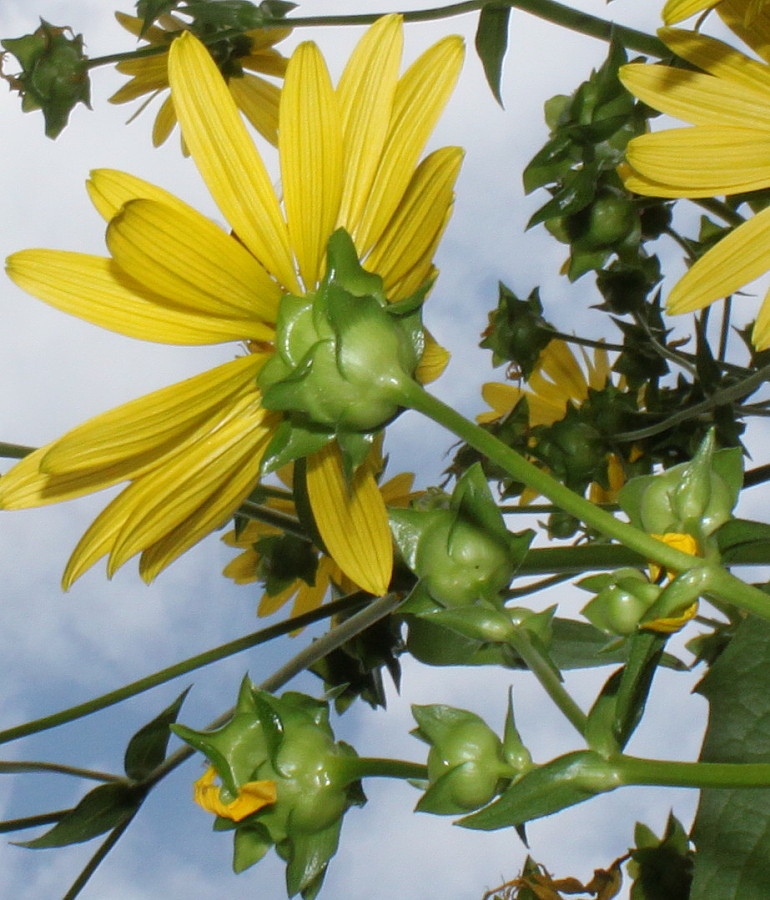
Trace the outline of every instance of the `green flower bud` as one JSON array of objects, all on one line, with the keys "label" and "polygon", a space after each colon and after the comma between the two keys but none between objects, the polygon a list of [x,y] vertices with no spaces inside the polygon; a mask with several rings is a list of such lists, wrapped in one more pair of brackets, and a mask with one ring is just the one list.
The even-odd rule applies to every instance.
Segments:
[{"label": "green flower bud", "polygon": [[[273,845],[288,863],[287,878],[290,894],[301,892],[310,894],[318,887],[336,847],[342,818],[349,807],[365,802],[357,776],[351,773],[350,760],[357,755],[350,746],[336,741],[328,720],[328,705],[291,691],[278,698],[258,690],[245,678],[232,720],[215,732],[200,732],[181,726],[172,726],[181,738],[205,754],[222,782],[218,802],[206,804],[205,808],[219,813],[215,827],[236,830],[236,872],[254,863]],[[274,785],[274,800],[265,803],[253,813],[237,820],[226,812],[246,790],[259,790]]]},{"label": "green flower bud", "polygon": [[430,786],[417,806],[417,810],[441,814],[454,814],[471,811],[485,805],[497,794],[501,779],[509,779],[515,772],[506,760],[502,741],[481,718],[470,712],[443,705],[412,706],[412,712],[419,726],[411,733],[430,745],[427,764]]},{"label": "green flower bud", "polygon": [[[34,33],[18,38],[1,40],[0,45],[14,55],[22,66],[22,72],[15,76],[5,76],[12,88],[21,94],[23,112],[42,109],[45,121],[45,134],[51,138],[56,138],[66,125],[71,111],[77,103],[81,102],[90,107],[90,85],[88,72],[84,65],[83,40],[81,35],[76,35],[67,27],[55,27],[41,18],[41,25]],[[72,34],[70,39],[66,35],[67,30]]]},{"label": "green flower bud", "polygon": [[591,251],[611,248],[640,228],[638,211],[635,202],[626,194],[610,189],[604,189],[591,204],[567,219],[566,227],[572,243],[579,249]]},{"label": "green flower bud", "polygon": [[636,632],[643,617],[660,595],[662,589],[648,580],[638,569],[619,569],[608,576],[599,576],[599,580],[592,578],[586,579],[578,585],[589,589],[595,584],[603,585],[596,595],[582,610],[582,615],[597,628],[610,634],[628,636]]},{"label": "green flower bud", "polygon": [[341,228],[330,237],[328,249],[328,273],[317,293],[302,298],[289,296],[282,300],[276,327],[276,353],[261,370],[258,381],[267,408],[290,412],[303,424],[327,429],[331,435],[339,431],[369,432],[378,430],[398,414],[402,406],[402,385],[412,377],[424,349],[424,334],[420,321],[421,297],[389,305],[385,299],[380,278],[365,271],[359,264],[351,238]]}]

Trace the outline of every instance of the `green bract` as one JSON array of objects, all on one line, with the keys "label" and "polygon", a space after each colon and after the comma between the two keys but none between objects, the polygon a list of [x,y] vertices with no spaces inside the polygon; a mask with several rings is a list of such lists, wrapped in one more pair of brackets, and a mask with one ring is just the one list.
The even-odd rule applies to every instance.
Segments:
[{"label": "green bract", "polygon": [[246,678],[242,684],[235,713],[228,724],[214,732],[201,732],[175,725],[173,730],[185,741],[206,755],[222,781],[221,797],[226,802],[235,798],[241,785],[254,781],[270,780],[276,784],[277,800],[238,822],[218,817],[214,828],[220,830],[235,830],[234,870],[240,871],[257,862],[272,845],[287,864],[287,886],[290,897],[300,892],[304,898],[313,898],[320,888],[329,861],[336,851],[343,815],[350,806],[366,802],[358,780],[345,763],[357,755],[350,746],[336,741],[328,720],[328,705],[299,693],[287,692],[279,698],[258,689]]},{"label": "green bract", "polygon": [[[88,72],[84,65],[83,40],[82,35],[75,36],[70,28],[53,26],[41,18],[41,23],[34,33],[18,38],[1,40],[0,45],[14,55],[22,67],[22,72],[15,76],[6,76],[12,88],[21,94],[23,112],[42,109],[45,120],[45,134],[51,138],[56,138],[66,125],[71,111],[78,102],[90,106],[90,85]],[[71,38],[65,35],[69,30]]]},{"label": "green bract", "polygon": [[642,572],[636,569],[624,568],[610,574],[593,576],[583,580],[578,586],[588,590],[596,590],[597,594],[581,611],[591,624],[608,633],[623,636],[631,635],[636,631],[641,620],[660,595],[661,589],[658,585],[651,583]]},{"label": "green bract", "polygon": [[458,481],[448,508],[391,510],[389,514],[396,543],[406,564],[420,580],[422,589],[435,602],[446,607],[466,606],[480,600],[497,601],[500,593],[510,582],[526,551],[532,532],[515,535],[508,532],[501,515],[495,504],[480,466],[476,464],[468,469]]},{"label": "green bract", "polygon": [[669,468],[657,476],[643,476],[633,479],[622,488],[618,497],[619,504],[628,515],[632,523],[652,534],[687,533],[698,539],[710,535],[731,518],[742,483],[742,454],[740,448],[715,451],[715,436],[713,430],[705,437],[692,461]]},{"label": "green bract", "polygon": [[303,297],[287,296],[282,299],[276,326],[276,353],[261,370],[258,381],[266,408],[287,412],[288,426],[280,430],[265,453],[267,471],[319,448],[336,436],[348,462],[357,465],[367,453],[372,436],[399,413],[403,405],[402,385],[411,380],[426,345],[421,320],[421,306],[424,293],[389,305],[383,291],[381,278],[362,269],[350,236],[341,228],[330,237],[327,257],[328,271],[317,292]]}]

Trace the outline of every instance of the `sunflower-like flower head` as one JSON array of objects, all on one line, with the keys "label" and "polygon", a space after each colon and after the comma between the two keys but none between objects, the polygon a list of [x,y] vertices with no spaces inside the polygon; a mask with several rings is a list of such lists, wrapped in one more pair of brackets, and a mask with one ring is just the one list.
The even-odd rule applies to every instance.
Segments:
[{"label": "sunflower-like flower head", "polygon": [[[97,417],[22,460],[0,483],[0,508],[15,509],[61,501],[123,482],[129,485],[110,503],[81,539],[64,573],[65,586],[106,554],[109,574],[140,552],[140,574],[148,581],[200,539],[226,522],[259,481],[267,449],[284,420],[280,412],[266,409],[256,379],[273,354],[282,297],[315,297],[327,271],[327,246],[336,229],[345,229],[365,270],[381,278],[384,298],[396,307],[435,278],[432,257],[450,214],[462,153],[458,147],[439,148],[420,162],[420,155],[458,76],[463,54],[461,38],[448,37],[431,47],[399,78],[403,26],[399,15],[380,18],[359,43],[335,89],[315,44],[300,44],[288,65],[280,110],[280,156],[283,196],[280,200],[226,85],[206,48],[188,31],[171,43],[168,70],[174,104],[190,152],[232,232],[224,231],[166,191],[126,174],[103,170],[93,173],[89,188],[93,202],[107,221],[108,258],[58,251],[30,250],[13,255],[7,269],[15,283],[58,308],[128,336],[173,344],[245,343],[250,353]],[[307,493],[325,549],[349,578],[373,594],[386,592],[392,571],[392,546],[386,510],[370,468],[343,471],[341,447],[326,435],[322,446],[307,456]],[[415,375],[422,380],[439,375],[448,355],[427,335]]]},{"label": "sunflower-like flower head", "polygon": [[[767,150],[770,134],[770,9],[765,5],[746,23],[747,0],[721,0],[716,9],[723,21],[760,59],[752,58],[724,42],[700,33],[671,28],[661,29],[660,36],[675,53],[700,71],[659,65],[632,64],[621,69],[620,78],[631,92],[657,110],[690,123],[691,127],[661,131],[636,137],[628,144],[627,157],[629,168],[624,177],[626,187],[637,193],[666,198],[699,198],[746,193],[770,187],[770,164]],[[765,208],[739,226],[698,259],[673,288],[666,301],[670,314],[693,312],[735,292],[767,272],[770,247],[770,208]],[[751,338],[758,349],[770,347],[770,302],[766,296],[759,311]]]},{"label": "sunflower-like flower head", "polygon": [[[366,802],[355,767],[355,751],[345,743],[336,741],[329,721],[329,705],[292,691],[277,697],[256,689],[247,677],[242,684],[234,716],[229,723],[215,732],[202,732],[176,725],[173,730],[186,742],[206,755],[212,766],[196,784],[194,796],[199,805],[218,816],[216,828],[235,830],[234,868],[237,873],[258,862],[273,845],[287,864],[287,886],[289,895],[316,896],[330,859],[335,854],[345,812],[352,806]],[[223,783],[219,789],[212,782],[217,774]]]},{"label": "sunflower-like flower head", "polygon": [[[116,67],[120,73],[130,76],[130,80],[109,98],[111,103],[122,104],[142,97],[146,98],[133,118],[145,109],[151,101],[169,90],[168,61],[171,42],[187,30],[205,41],[208,50],[223,76],[235,103],[254,128],[272,144],[277,144],[277,134],[280,91],[278,86],[265,78],[283,79],[288,61],[274,46],[290,34],[291,28],[254,28],[238,32],[239,21],[234,22],[224,14],[229,11],[227,4],[211,3],[199,5],[189,22],[175,14],[163,14],[156,23],[146,28],[142,19],[119,12],[115,14],[120,24],[132,34],[147,42],[141,49],[158,48],[158,53],[119,62]],[[168,139],[178,121],[172,97],[168,94],[162,102],[155,119],[152,135],[153,144],[158,147]],[[254,14],[259,11],[249,4]]]}]

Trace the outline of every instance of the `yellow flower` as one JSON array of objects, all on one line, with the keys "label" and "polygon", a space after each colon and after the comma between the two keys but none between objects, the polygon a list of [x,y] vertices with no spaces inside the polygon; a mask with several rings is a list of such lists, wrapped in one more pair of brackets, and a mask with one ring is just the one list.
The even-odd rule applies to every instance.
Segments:
[{"label": "yellow flower", "polygon": [[238,822],[262,808],[276,802],[277,796],[275,781],[267,780],[244,783],[239,787],[238,795],[233,801],[225,802],[221,796],[221,788],[213,783],[217,773],[211,765],[201,777],[194,783],[193,792],[194,801],[206,811],[233,821]]},{"label": "yellow flower", "polygon": [[[692,555],[698,555],[699,551],[696,539],[691,535],[686,533],[672,532],[668,532],[664,534],[652,534],[651,536],[671,547],[682,552]],[[661,567],[655,563],[650,562],[650,577],[652,581],[658,582],[663,571]],[[669,580],[675,578],[677,573],[666,569],[666,576]]]},{"label": "yellow flower", "polygon": [[[171,194],[127,174],[104,170],[93,173],[88,190],[107,223],[108,258],[60,251],[27,250],[10,257],[7,271],[18,285],[58,308],[125,335],[174,345],[245,341],[249,354],[100,415],[25,458],[0,480],[0,508],[22,508],[66,500],[128,480],[128,485],[101,513],[77,545],[64,574],[65,587],[105,555],[109,574],[140,552],[140,573],[148,581],[191,546],[227,521],[259,481],[261,457],[282,417],[263,409],[255,378],[273,351],[274,325],[281,296],[314,291],[323,273],[326,244],[335,227],[347,229],[365,266],[382,277],[389,300],[408,297],[435,274],[431,258],[450,214],[462,150],[442,147],[417,163],[458,75],[463,53],[461,38],[447,37],[428,50],[399,78],[403,22],[397,15],[381,18],[360,40],[335,90],[315,44],[300,44],[289,63],[279,112],[283,206],[220,74],[203,45],[188,31],[170,45],[169,75],[175,107],[192,157],[233,233],[224,231]],[[339,449],[334,441],[307,459],[308,494],[323,541],[344,574],[375,595],[386,591],[392,570],[392,546],[385,505],[370,470],[361,466],[349,486],[342,473]],[[433,343],[422,361],[429,372],[445,353]]]},{"label": "yellow flower", "polygon": [[[258,616],[270,616],[294,598],[291,617],[295,617],[320,606],[330,589],[337,588],[344,594],[354,591],[359,586],[346,577],[334,560],[324,554],[320,554],[313,584],[309,584],[302,578],[298,578],[282,590],[274,594],[264,593],[258,607]],[[227,545],[244,551],[224,567],[223,574],[238,584],[249,584],[260,580],[260,568],[261,554],[255,545],[262,538],[282,533],[279,527],[251,519],[239,533],[234,530],[224,535],[223,540]],[[401,473],[378,487],[386,507],[405,507],[415,495],[412,491],[414,475],[410,473]],[[295,504],[289,500],[271,498],[266,505],[280,513],[296,516]],[[382,466],[382,459],[376,447],[373,451],[375,477]],[[292,481],[290,475],[284,480],[290,488]]]},{"label": "yellow flower", "polygon": [[589,388],[599,391],[606,386],[610,371],[609,359],[606,349],[595,349],[593,360],[583,351],[584,372],[566,341],[553,339],[541,353],[536,366],[527,382],[529,391],[510,384],[487,383],[482,386],[482,395],[493,410],[477,415],[477,421],[484,423],[492,422],[509,414],[522,397],[527,399],[530,426],[551,425],[563,418],[570,403],[579,405],[587,400]]},{"label": "yellow flower", "polygon": [[[280,89],[260,75],[284,78],[287,61],[273,46],[290,34],[291,28],[250,30],[234,42],[224,40],[209,47],[223,74],[234,101],[255,129],[272,144],[276,145]],[[168,49],[172,41],[191,26],[173,15],[164,15],[141,36],[147,43],[144,47],[161,46],[166,48],[163,53],[122,61],[116,67],[118,71],[132,78],[109,99],[111,103],[122,104],[149,95],[132,118],[142,112],[150,102],[169,88],[168,67]],[[152,133],[153,145],[160,146],[169,137],[177,122],[172,96],[166,96],[157,113]],[[117,12],[116,17],[122,26],[138,38],[141,34],[143,19]]]},{"label": "yellow flower", "polygon": [[[621,68],[621,81],[639,98],[656,109],[689,122],[692,126],[643,135],[630,141],[626,155],[632,171],[623,179],[630,190],[651,196],[700,198],[740,193],[770,187],[770,11],[762,10],[747,27],[744,23],[745,3],[741,0],[722,0],[717,10],[728,26],[764,60],[759,62],[720,41],[698,33],[675,29],[661,29],[660,36],[678,56],[705,71],[701,72],[656,65],[633,64]],[[744,222],[697,261],[670,292],[667,303],[670,313],[692,312],[736,291],[770,270],[770,207]],[[770,346],[770,302],[766,296],[754,325],[753,342],[760,350]]]}]

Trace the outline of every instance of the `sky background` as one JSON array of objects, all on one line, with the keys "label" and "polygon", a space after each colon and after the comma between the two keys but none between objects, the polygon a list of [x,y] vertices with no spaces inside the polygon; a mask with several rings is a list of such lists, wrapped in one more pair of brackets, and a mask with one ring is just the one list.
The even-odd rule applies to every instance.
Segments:
[{"label": "sky background", "polygon": [[[524,234],[525,222],[545,197],[524,197],[519,172],[547,138],[541,104],[555,93],[570,93],[606,55],[606,46],[514,11],[503,85],[504,111],[491,98],[472,48],[475,15],[407,27],[406,62],[444,34],[460,31],[469,43],[462,80],[430,145],[461,144],[467,149],[454,215],[436,259],[441,275],[428,305],[427,324],[454,359],[435,390],[469,416],[483,410],[479,386],[495,376],[477,343],[501,280],[522,297],[539,283],[548,318],[565,330],[580,330],[598,319],[586,308],[596,300],[589,277],[573,286],[556,274],[566,253],[542,228]],[[0,729],[77,703],[260,627],[255,617],[257,587],[236,587],[220,575],[233,553],[213,534],[146,587],[130,563],[109,583],[99,565],[63,595],[59,577],[78,537],[108,500],[106,494],[64,505],[0,515]],[[159,151],[150,146],[151,111],[125,126],[133,107],[112,107],[105,100],[125,79],[106,67],[93,74],[93,113],[80,106],[56,143],[44,138],[41,114],[21,114],[16,96],[0,92],[0,256],[33,246],[103,253],[103,222],[91,206],[83,186],[90,168],[107,167],[129,171],[170,190],[222,223],[191,161],[182,158],[175,138]],[[38,303],[6,280],[0,289],[0,440],[38,446],[103,410],[229,359],[233,348],[179,348],[143,343],[99,330]],[[488,833],[461,830],[446,819],[411,813],[418,795],[409,785],[368,781],[369,806],[349,812],[322,897],[472,900],[517,873],[527,852],[512,830]],[[81,896],[114,900],[201,900],[215,896],[279,898],[283,893],[283,867],[273,854],[240,877],[230,870],[231,838],[211,833],[211,818],[190,802],[191,783],[202,771],[195,759],[163,783]],[[405,660],[401,696],[390,690],[388,711],[359,707],[334,723],[338,734],[363,754],[424,760],[424,747],[411,737],[410,703],[446,703],[475,711],[501,730],[509,685],[514,688],[519,729],[539,761],[580,746],[527,673],[433,669]],[[310,638],[310,631],[234,657],[85,720],[1,748],[2,759],[45,759],[118,772],[128,738],[190,684],[195,684],[179,720],[199,728],[231,705],[244,671],[259,682]],[[660,833],[671,808],[689,824],[696,798],[693,792],[625,789],[528,827],[532,854],[558,875],[585,878],[627,850],[637,818]],[[697,678],[661,672],[650,715],[629,749],[639,755],[695,759],[704,723],[705,700],[687,695]],[[103,0],[2,0],[0,37],[15,37],[35,29],[38,16],[85,34],[87,54],[97,56],[134,46]],[[49,900],[63,894],[97,846],[97,842],[57,851],[29,851],[1,842],[0,896]],[[416,470],[420,488],[438,480],[453,439],[409,413],[389,430],[390,471]],[[74,778],[32,776],[0,777],[0,819],[15,818],[73,805],[86,790]],[[658,11],[627,0],[586,2],[584,9],[639,27],[656,28]],[[362,29],[313,29],[336,78]],[[303,14],[387,11],[381,2],[332,0],[302,4]],[[586,707],[608,672],[569,674],[567,685]],[[563,614],[575,614],[585,600],[566,588],[535,597],[538,608],[559,601]],[[290,685],[316,693],[320,683],[307,676]],[[306,30],[285,42],[286,51],[311,34]],[[275,154],[260,144],[275,174]],[[401,9],[427,6],[410,0]]]}]

